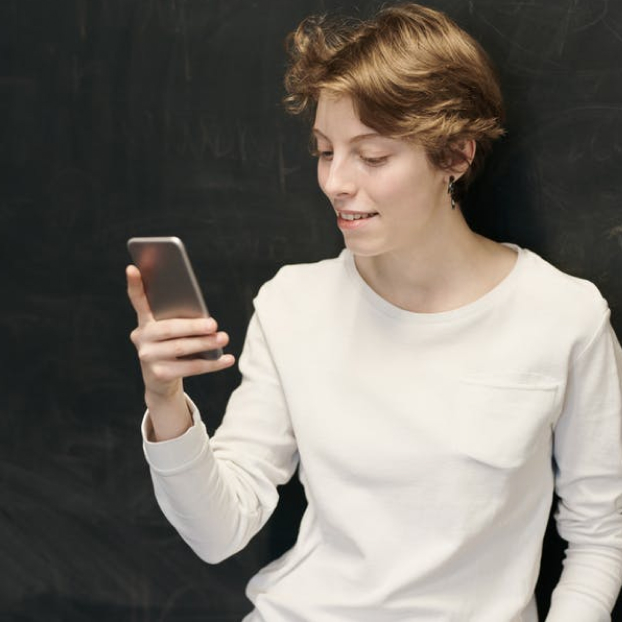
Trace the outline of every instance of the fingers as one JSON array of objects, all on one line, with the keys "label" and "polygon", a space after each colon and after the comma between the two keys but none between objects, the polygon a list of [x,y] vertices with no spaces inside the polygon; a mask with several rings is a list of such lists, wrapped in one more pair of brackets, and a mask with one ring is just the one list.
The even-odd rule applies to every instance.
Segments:
[{"label": "fingers", "polygon": [[218,360],[209,360],[198,358],[182,360],[168,361],[161,361],[151,366],[150,371],[153,380],[159,384],[168,383],[172,382],[180,378],[185,378],[219,371],[232,366],[235,362],[235,357],[230,354],[224,354]]},{"label": "fingers", "polygon": [[140,272],[136,266],[131,265],[126,267],[127,288],[128,296],[133,307],[137,314],[139,327],[140,326],[154,319],[146,296]]},{"label": "fingers", "polygon": [[[154,333],[163,333],[157,322],[153,323],[144,328],[140,334],[136,330],[132,335],[132,339],[137,347],[139,359],[144,363],[155,363],[159,361],[173,361],[198,355],[200,353],[221,348],[227,345],[229,341],[228,335],[222,332],[192,336],[187,332],[180,336],[171,337],[167,339],[158,338]],[[171,335],[171,330],[167,329],[164,334]],[[147,336],[148,331],[152,334]]]},{"label": "fingers", "polygon": [[153,315],[145,293],[140,272],[136,266],[130,265],[126,269],[128,297],[138,317],[138,327],[133,330],[130,337],[136,348],[140,361],[146,390],[156,394],[165,394],[183,378],[217,371],[230,367],[235,363],[235,358],[229,354],[224,354],[215,360],[198,357],[200,353],[221,349],[230,342],[227,333],[218,330],[217,322],[212,318],[181,318],[156,321]]},{"label": "fingers", "polygon": [[150,322],[141,327],[142,341],[165,341],[189,337],[196,337],[215,336],[218,326],[214,318],[209,318],[196,318],[180,319],[182,318],[154,321]]}]

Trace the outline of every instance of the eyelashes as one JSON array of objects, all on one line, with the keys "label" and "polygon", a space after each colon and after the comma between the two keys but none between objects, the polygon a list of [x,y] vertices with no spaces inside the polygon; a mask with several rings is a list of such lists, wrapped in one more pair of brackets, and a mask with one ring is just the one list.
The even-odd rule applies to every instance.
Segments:
[{"label": "eyelashes", "polygon": [[388,159],[388,156],[373,157],[369,157],[359,156],[363,162],[369,166],[380,166],[386,163]]},{"label": "eyelashes", "polygon": [[324,160],[328,160],[332,159],[333,152],[329,150],[325,150],[313,149],[311,151],[311,155],[316,158]]},{"label": "eyelashes", "polygon": [[[387,155],[372,157],[361,155],[363,154],[358,154],[358,158],[366,165],[372,167],[381,166],[387,162],[390,157]],[[311,155],[321,160],[327,161],[331,161],[333,156],[333,150],[322,150],[315,148],[311,150]]]}]

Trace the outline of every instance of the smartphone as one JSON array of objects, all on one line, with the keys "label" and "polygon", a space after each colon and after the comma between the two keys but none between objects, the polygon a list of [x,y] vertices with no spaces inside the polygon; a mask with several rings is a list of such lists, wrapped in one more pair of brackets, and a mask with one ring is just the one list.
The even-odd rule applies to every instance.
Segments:
[{"label": "smartphone", "polygon": [[[183,242],[177,237],[135,237],[128,240],[127,247],[134,263],[140,269],[147,298],[154,316],[158,320],[163,319],[209,317],[209,313],[200,288]],[[222,349],[218,348],[192,356],[213,360],[217,359],[223,354]]]}]

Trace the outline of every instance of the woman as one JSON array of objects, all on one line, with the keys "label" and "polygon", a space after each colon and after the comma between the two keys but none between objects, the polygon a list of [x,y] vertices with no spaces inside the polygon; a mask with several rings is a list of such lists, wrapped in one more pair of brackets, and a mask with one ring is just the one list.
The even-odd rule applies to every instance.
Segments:
[{"label": "woman", "polygon": [[252,579],[246,591],[255,608],[245,621],[421,621],[534,622],[537,618],[534,595],[543,538],[554,489],[561,498],[556,516],[560,533],[569,543],[563,575],[553,595],[547,622],[602,622],[609,620],[622,576],[622,474],[620,348],[610,326],[608,306],[592,284],[561,273],[530,251],[486,239],[469,230],[459,206],[461,197],[495,138],[501,134],[502,102],[494,72],[480,47],[443,14],[412,3],[385,9],[367,23],[306,20],[291,37],[291,62],[286,78],[290,111],[312,113],[319,183],[330,202],[347,248],[338,257],[315,264],[285,267],[259,291],[239,365],[243,378],[215,435],[209,439],[195,405],[183,394],[183,377],[221,370],[235,363],[229,354],[214,362],[176,358],[227,344],[214,320],[153,320],[136,267],[128,267],[128,290],[140,324],[131,336],[141,359],[147,407],[143,432],[157,499],[169,520],[198,555],[213,564],[239,551],[266,522],[277,503],[277,486],[289,480],[298,465],[308,504],[295,546]]}]

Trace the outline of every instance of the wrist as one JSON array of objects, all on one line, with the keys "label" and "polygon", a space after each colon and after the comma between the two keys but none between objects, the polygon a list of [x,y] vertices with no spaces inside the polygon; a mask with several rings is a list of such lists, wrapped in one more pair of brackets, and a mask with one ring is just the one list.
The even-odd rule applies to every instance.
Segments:
[{"label": "wrist", "polygon": [[159,394],[145,393],[145,402],[147,406],[150,423],[150,440],[157,441],[169,440],[183,435],[193,424],[191,409],[182,390],[169,396],[163,396]]},{"label": "wrist", "polygon": [[149,389],[145,389],[144,398],[145,403],[150,410],[154,409],[165,408],[172,405],[178,405],[181,403],[185,403],[185,397],[183,387],[182,385],[177,385],[169,391],[163,392],[157,392]]}]

